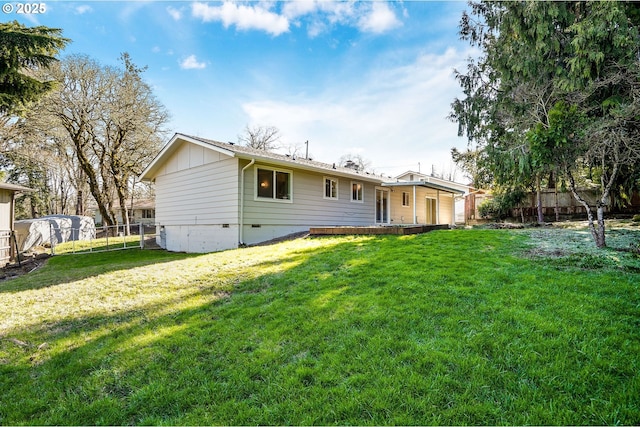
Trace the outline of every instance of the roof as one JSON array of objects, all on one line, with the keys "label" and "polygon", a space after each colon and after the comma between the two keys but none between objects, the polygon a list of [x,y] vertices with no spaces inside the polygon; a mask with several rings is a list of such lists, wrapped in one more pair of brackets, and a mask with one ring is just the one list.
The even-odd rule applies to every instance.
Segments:
[{"label": "roof", "polygon": [[390,182],[386,182],[382,183],[382,186],[387,187],[393,187],[412,186],[429,188],[433,189],[440,190],[452,193],[464,194],[465,192],[459,189],[451,187],[444,185],[434,183],[420,180],[421,181],[408,181]]},{"label": "roof", "polygon": [[4,182],[0,182],[0,189],[4,189],[13,191],[18,192],[31,192],[36,190],[26,187],[14,184],[12,184]]},{"label": "roof", "polygon": [[[147,199],[137,199],[133,201],[133,209],[155,209],[155,200]],[[127,209],[131,209],[131,200],[125,200],[125,206]],[[113,205],[113,209],[119,209],[121,208],[119,203]]]},{"label": "roof", "polygon": [[324,173],[374,182],[381,183],[386,179],[382,176],[364,172],[360,172],[333,164],[324,163],[298,156],[292,156],[239,145],[232,143],[227,143],[176,133],[160,152],[141,174],[139,179],[147,181],[151,180],[162,163],[176,151],[182,141],[188,142],[211,149],[236,158],[260,161],[281,166],[289,167]]},{"label": "roof", "polygon": [[432,183],[437,185],[441,185],[446,187],[455,189],[464,193],[470,192],[473,187],[469,184],[464,184],[430,175],[419,172],[409,170],[395,177],[396,180],[403,182],[402,177],[409,175],[414,175],[412,181],[423,181]]}]

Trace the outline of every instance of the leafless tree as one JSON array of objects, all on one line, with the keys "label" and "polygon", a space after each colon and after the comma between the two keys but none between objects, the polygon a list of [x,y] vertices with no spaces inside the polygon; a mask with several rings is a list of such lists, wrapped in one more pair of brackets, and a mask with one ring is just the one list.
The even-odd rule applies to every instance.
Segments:
[{"label": "leafless tree", "polygon": [[273,126],[251,126],[247,125],[244,130],[243,134],[238,136],[238,143],[245,146],[268,151],[280,148],[279,144],[281,135],[279,129]]},{"label": "leafless tree", "polygon": [[363,171],[367,170],[370,166],[371,162],[367,160],[359,154],[347,154],[342,156],[339,160],[339,166],[344,167],[350,168],[356,171]]},{"label": "leafless tree", "polygon": [[116,204],[123,206],[131,190],[130,185],[132,177],[140,173],[157,152],[164,137],[163,127],[169,118],[165,108],[154,96],[150,87],[142,78],[143,69],[137,68],[132,62],[128,54],[122,54],[122,68],[103,66],[87,56],[81,55],[68,57],[51,70],[54,78],[60,82],[58,89],[44,98],[33,113],[47,118],[51,131],[58,132],[60,150],[71,152],[81,172],[80,178],[86,182],[106,225],[117,224],[117,219],[114,208]]}]

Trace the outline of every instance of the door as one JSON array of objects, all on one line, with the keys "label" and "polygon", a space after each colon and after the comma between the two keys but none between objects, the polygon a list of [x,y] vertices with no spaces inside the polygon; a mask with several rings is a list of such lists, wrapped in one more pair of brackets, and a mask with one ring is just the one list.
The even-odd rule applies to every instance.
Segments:
[{"label": "door", "polygon": [[382,189],[376,189],[376,224],[389,224],[389,191]]},{"label": "door", "polygon": [[426,219],[425,223],[428,224],[437,224],[437,206],[436,199],[428,198],[426,198]]}]

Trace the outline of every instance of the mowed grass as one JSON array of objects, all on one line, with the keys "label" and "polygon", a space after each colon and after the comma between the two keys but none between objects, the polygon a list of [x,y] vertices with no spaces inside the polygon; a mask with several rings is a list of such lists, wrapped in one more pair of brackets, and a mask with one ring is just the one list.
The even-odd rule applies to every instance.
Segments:
[{"label": "mowed grass", "polygon": [[[568,425],[640,424],[640,278],[633,253],[619,253],[624,262],[591,263],[598,255],[588,254],[583,265],[571,265],[539,252],[531,233],[500,230],[451,230],[414,236],[340,237],[306,239],[204,255],[137,250],[53,257],[45,268],[0,285],[0,424],[75,425],[97,424],[236,425],[503,425],[507,424]],[[601,256],[611,259],[613,251],[603,251]]]},{"label": "mowed grass", "polygon": [[129,236],[116,236],[100,238],[88,240],[69,241],[55,245],[54,252],[55,254],[60,255],[74,253],[81,253],[133,248],[140,247],[140,235],[131,235]]}]

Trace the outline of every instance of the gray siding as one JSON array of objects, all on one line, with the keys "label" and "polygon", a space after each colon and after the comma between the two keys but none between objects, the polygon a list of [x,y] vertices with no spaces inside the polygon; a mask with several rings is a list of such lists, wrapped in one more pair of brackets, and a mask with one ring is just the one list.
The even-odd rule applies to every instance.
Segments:
[{"label": "gray siding", "polygon": [[[244,221],[245,225],[304,227],[313,226],[352,225],[372,225],[375,221],[375,185],[357,179],[345,178],[333,176],[329,173],[317,173],[300,170],[290,170],[292,174],[292,201],[278,201],[256,200],[256,170],[259,164],[249,168],[245,173]],[[338,180],[338,200],[324,198],[324,176],[333,178]],[[363,184],[363,202],[357,202],[351,201],[351,183],[356,181]],[[289,170],[286,168],[275,168],[279,170]]]},{"label": "gray siding", "polygon": [[180,151],[170,159],[156,179],[156,221],[163,225],[208,224],[238,224],[238,163],[237,159],[203,149],[191,144],[186,144]]}]

